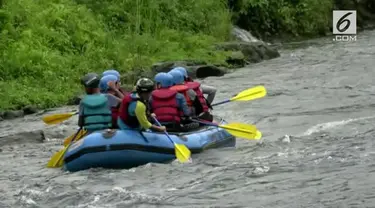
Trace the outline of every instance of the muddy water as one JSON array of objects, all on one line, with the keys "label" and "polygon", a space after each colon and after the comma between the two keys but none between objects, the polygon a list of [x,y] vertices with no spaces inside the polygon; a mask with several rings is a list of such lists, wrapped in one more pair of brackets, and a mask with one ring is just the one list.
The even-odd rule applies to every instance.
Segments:
[{"label": "muddy water", "polygon": [[[39,121],[40,115],[0,123],[1,150],[0,157],[0,207],[96,207],[100,208],[109,207],[250,207],[258,208],[309,207],[375,207],[375,148],[373,143],[375,95],[374,79],[375,75],[375,30],[359,34],[357,42],[349,43],[332,43],[330,37],[292,45],[283,50],[280,58],[250,66],[219,78],[209,78],[203,81],[218,87],[220,91],[216,99],[221,100],[251,86],[261,84],[269,90],[269,97],[252,102],[232,103],[217,108],[215,112],[231,121],[255,123],[263,133],[264,139],[258,143],[238,139],[237,148],[230,148],[222,150],[210,150],[193,158],[194,163],[185,165],[175,162],[171,164],[151,164],[129,170],[107,170],[97,169],[68,174],[57,169],[45,169],[44,165],[51,155],[60,148],[62,138],[74,132],[75,118],[57,126],[47,127]],[[42,129],[47,140],[43,143],[38,142],[38,134],[14,137],[6,136],[20,130],[26,131]]]}]

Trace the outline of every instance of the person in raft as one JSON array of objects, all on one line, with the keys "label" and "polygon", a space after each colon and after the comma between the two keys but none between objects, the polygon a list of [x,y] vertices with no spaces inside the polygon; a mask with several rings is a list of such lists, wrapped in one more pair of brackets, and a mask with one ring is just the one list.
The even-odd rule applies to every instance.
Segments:
[{"label": "person in raft", "polygon": [[[118,83],[118,78],[114,75],[105,75],[107,76],[103,76],[100,80],[100,85],[99,83],[101,93],[106,94],[107,96],[112,115],[112,128],[117,129],[118,127],[117,123],[118,113],[121,101],[124,96],[116,87],[117,81]],[[120,97],[115,96],[120,94]]]},{"label": "person in raft", "polygon": [[149,130],[158,131],[162,132],[166,130],[166,126],[158,126],[154,125],[148,121],[147,116],[147,111],[148,101],[150,98],[151,94],[154,89],[154,83],[151,79],[147,78],[140,78],[136,83],[136,91],[124,97],[121,103],[119,111],[118,123],[119,129],[130,129]]},{"label": "person in raft", "polygon": [[170,89],[173,84],[173,79],[172,75],[163,72],[156,74],[154,80],[156,83],[156,89],[152,93],[149,102],[150,109],[157,119],[163,126],[164,124],[169,131],[184,131],[186,130],[181,123],[181,117],[190,117],[191,112],[187,105],[186,99],[182,94]]},{"label": "person in raft", "polygon": [[[194,87],[194,89],[197,93],[198,88],[200,87],[200,90],[202,93],[207,95],[207,98],[205,98],[207,101],[209,106],[210,105],[211,105],[215,97],[217,90],[216,88],[208,85],[201,84],[195,81],[190,77],[188,75],[186,68],[182,67],[177,67],[173,69],[179,70],[182,74],[183,73],[185,80],[186,83],[197,83],[192,86],[197,86],[195,85],[199,84],[199,87]],[[200,96],[198,93],[198,96]]]},{"label": "person in raft", "polygon": [[201,104],[195,104],[195,110],[196,116],[197,114],[200,119],[206,120],[212,122],[214,117],[210,114],[209,109],[212,109],[211,105],[210,107],[210,102],[204,97],[204,93],[202,88],[205,88],[208,93],[208,98],[212,101],[214,98],[216,93],[216,89],[210,86],[206,86],[202,85],[198,82],[194,81],[189,77],[188,76],[186,69],[182,67],[177,67],[172,70],[177,70],[181,72],[184,76],[185,84],[189,89],[193,90],[196,94],[197,98],[196,102],[198,102]]},{"label": "person in raft", "polygon": [[[183,75],[180,71],[176,70],[171,70],[168,74],[172,75],[174,84],[173,86],[168,89],[170,89],[182,94],[185,98],[187,103],[187,105],[191,113],[190,112],[191,117],[196,117],[196,109],[198,109],[202,108],[202,107],[199,101],[197,101],[197,96],[194,90],[188,88],[184,83],[184,79]],[[199,124],[191,121],[191,118],[188,118],[182,117],[181,123],[188,129],[194,129],[200,126],[199,125]]]},{"label": "person in raft", "polygon": [[107,129],[112,127],[112,118],[109,104],[108,99],[106,95],[100,93],[99,85],[100,81],[100,77],[95,73],[89,73],[80,79],[85,88],[86,94],[81,101],[79,105],[79,113],[78,126],[85,129],[90,133],[94,131],[100,130]]},{"label": "person in raft", "polygon": [[[117,90],[123,94],[121,95],[125,95],[130,94],[127,91],[122,88],[121,87],[121,78],[120,74],[117,70],[113,69],[109,69],[111,70],[107,70],[102,73],[102,75],[103,77],[107,75],[113,75],[117,77],[117,81],[115,85]],[[122,99],[124,97],[120,97],[117,93],[116,91],[116,95]]]}]

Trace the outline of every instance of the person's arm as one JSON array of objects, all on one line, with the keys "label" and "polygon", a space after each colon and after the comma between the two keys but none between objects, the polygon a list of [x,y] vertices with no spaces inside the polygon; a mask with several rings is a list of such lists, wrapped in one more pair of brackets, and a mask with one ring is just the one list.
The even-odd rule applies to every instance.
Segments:
[{"label": "person's arm", "polygon": [[179,107],[180,107],[184,114],[184,116],[188,116],[187,117],[191,115],[191,112],[187,104],[187,102],[185,98],[182,94],[179,93],[176,95],[176,99]]},{"label": "person's arm", "polygon": [[202,83],[201,88],[203,94],[207,94],[207,98],[206,99],[210,105],[212,103],[215,97],[217,89],[216,91],[216,88],[213,87],[208,85],[203,85]]},{"label": "person's arm", "polygon": [[108,100],[109,107],[111,108],[112,107],[116,107],[120,105],[118,104],[120,104],[122,100],[118,97],[115,96],[111,94],[105,94]]},{"label": "person's arm", "polygon": [[157,131],[165,131],[165,127],[162,127],[156,126],[150,123],[147,118],[146,112],[146,108],[145,104],[139,101],[137,101],[135,109],[135,116],[136,116],[139,123],[142,128],[147,130],[148,129],[154,130]]},{"label": "person's arm", "polygon": [[121,99],[125,98],[124,97],[124,94],[117,88],[115,83],[111,81],[112,82],[108,82],[107,84],[109,88],[115,92],[116,96],[120,98]]}]

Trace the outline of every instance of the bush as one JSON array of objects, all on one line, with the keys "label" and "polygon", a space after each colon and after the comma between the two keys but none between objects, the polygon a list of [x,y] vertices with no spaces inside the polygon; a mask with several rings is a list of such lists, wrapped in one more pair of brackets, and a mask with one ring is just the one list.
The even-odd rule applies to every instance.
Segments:
[{"label": "bush", "polygon": [[254,34],[259,37],[266,38],[282,35],[311,37],[319,35],[324,35],[330,28],[333,4],[333,0],[229,0],[229,3],[234,12],[233,21],[242,28],[250,30]]},{"label": "bush", "polygon": [[148,68],[151,64],[157,61],[180,60],[190,59],[207,61],[213,63],[223,62],[224,54],[220,52],[213,52],[212,47],[213,43],[228,39],[230,27],[230,14],[225,1],[217,0],[107,0],[100,1],[93,0],[2,0],[0,4],[0,29],[1,33],[0,48],[0,109],[6,109],[19,108],[33,103],[41,107],[52,107],[64,104],[75,94],[80,91],[79,78],[86,73],[94,71],[100,73],[106,69],[113,67],[124,73],[128,70]]}]

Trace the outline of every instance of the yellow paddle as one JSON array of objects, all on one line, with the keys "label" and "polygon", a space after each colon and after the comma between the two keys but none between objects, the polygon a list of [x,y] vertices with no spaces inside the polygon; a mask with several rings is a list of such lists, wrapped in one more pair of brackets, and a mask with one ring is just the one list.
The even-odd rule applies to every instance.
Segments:
[{"label": "yellow paddle", "polygon": [[254,138],[258,140],[262,138],[262,134],[259,130],[256,132],[256,137]]},{"label": "yellow paddle", "polygon": [[[183,144],[178,144],[173,141],[170,137],[167,131],[164,131],[165,134],[170,141],[174,144],[175,154],[176,158],[182,163],[189,162],[191,159],[191,153],[189,149]],[[158,120],[154,117],[153,117],[156,123],[160,126],[162,126],[161,125]]]},{"label": "yellow paddle", "polygon": [[[87,131],[83,129],[81,129],[78,134],[76,139],[74,140],[77,141],[84,137],[86,135]],[[74,137],[74,135],[72,135],[70,136],[65,139],[63,145],[64,143],[64,147],[65,146],[69,145]]]},{"label": "yellow paddle", "polygon": [[261,132],[258,131],[256,127],[257,126],[241,123],[232,123],[221,125],[216,124],[214,123],[203,121],[193,119],[191,120],[202,124],[213,126],[216,126],[227,130],[227,132],[236,137],[246,139],[253,140],[257,140],[261,138]]},{"label": "yellow paddle", "polygon": [[243,91],[239,93],[235,96],[227,100],[217,103],[210,105],[213,106],[220,105],[226,103],[234,101],[248,101],[261,98],[265,96],[267,93],[266,88],[265,90],[264,86],[255,86],[257,87],[250,88]]},{"label": "yellow paddle", "polygon": [[50,125],[53,124],[57,124],[62,122],[68,119],[74,115],[78,114],[78,112],[71,112],[69,113],[55,114],[44,116],[42,119],[45,123]]},{"label": "yellow paddle", "polygon": [[55,168],[63,166],[63,162],[64,162],[62,159],[66,152],[69,148],[74,142],[75,138],[77,138],[77,136],[81,130],[81,127],[76,133],[71,141],[71,143],[67,146],[65,147],[61,150],[53,155],[47,164],[47,167],[50,168]]}]

